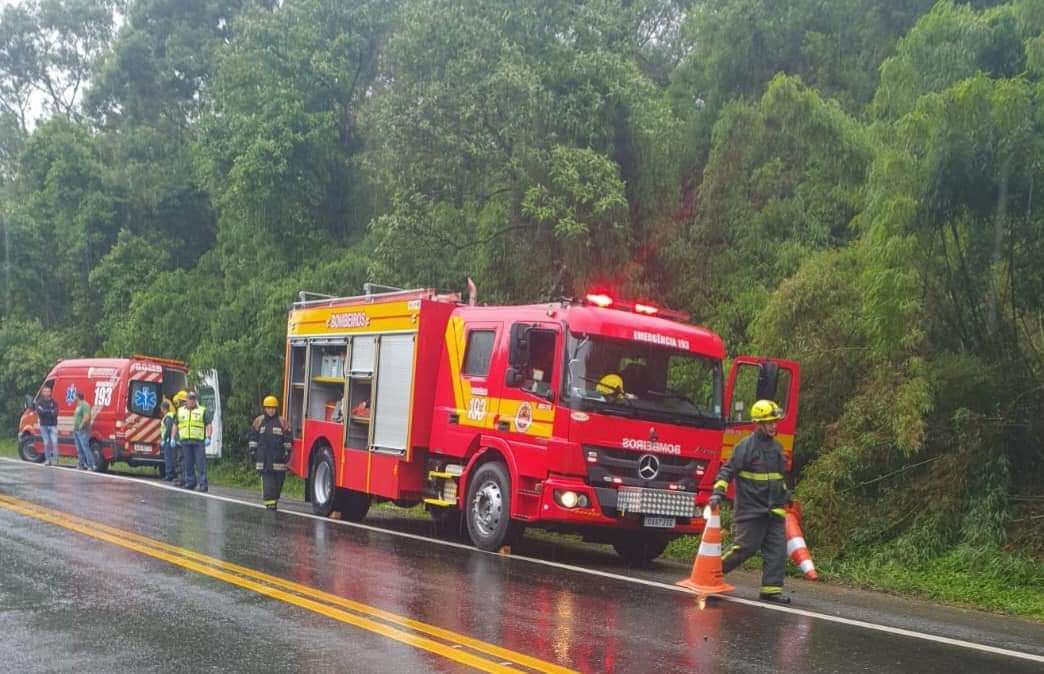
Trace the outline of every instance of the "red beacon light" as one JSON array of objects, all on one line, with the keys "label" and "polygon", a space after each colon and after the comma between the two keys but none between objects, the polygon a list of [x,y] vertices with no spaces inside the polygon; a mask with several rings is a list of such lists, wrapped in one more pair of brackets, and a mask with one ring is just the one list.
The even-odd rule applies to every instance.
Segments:
[{"label": "red beacon light", "polygon": [[661,310],[657,307],[649,304],[637,302],[634,306],[634,312],[650,316],[659,314]]},{"label": "red beacon light", "polygon": [[614,299],[609,295],[605,293],[590,293],[585,296],[586,301],[596,306],[603,308],[611,307],[614,303]]}]

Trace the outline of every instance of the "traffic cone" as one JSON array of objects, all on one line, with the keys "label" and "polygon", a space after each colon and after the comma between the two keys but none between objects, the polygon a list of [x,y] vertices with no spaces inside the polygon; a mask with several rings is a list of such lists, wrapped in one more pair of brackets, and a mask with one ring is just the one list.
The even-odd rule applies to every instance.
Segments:
[{"label": "traffic cone", "polygon": [[721,553],[721,539],[720,516],[718,508],[712,509],[708,506],[704,512],[705,526],[690,578],[678,582],[677,584],[692,590],[701,595],[719,594],[733,591],[736,588],[724,582]]},{"label": "traffic cone", "polygon": [[795,509],[788,509],[785,518],[785,532],[787,553],[793,563],[798,566],[808,580],[817,580],[818,576],[802,533]]}]

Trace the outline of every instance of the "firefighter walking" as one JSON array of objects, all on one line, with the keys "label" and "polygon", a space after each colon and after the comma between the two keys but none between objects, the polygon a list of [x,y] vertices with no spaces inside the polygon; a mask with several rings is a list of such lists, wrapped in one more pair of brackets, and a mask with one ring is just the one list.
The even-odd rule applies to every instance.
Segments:
[{"label": "firefighter walking", "polygon": [[263,413],[254,419],[251,427],[249,446],[255,462],[255,468],[261,474],[263,491],[263,501],[267,509],[276,510],[285,478],[291,446],[290,432],[283,418],[276,413],[280,403],[275,396],[269,395],[263,399]]},{"label": "firefighter walking", "polygon": [[737,567],[760,550],[763,561],[762,585],[760,591],[760,599],[789,605],[790,599],[782,594],[786,558],[785,515],[784,507],[790,503],[791,497],[784,480],[786,460],[781,444],[776,440],[777,422],[783,418],[783,410],[774,402],[760,399],[751,407],[751,418],[756,424],[755,432],[736,445],[728,462],[722,465],[717,475],[710,503],[714,508],[720,504],[731,480],[736,479],[736,495],[732,518],[735,535],[734,544],[723,556],[723,570],[726,574]]}]

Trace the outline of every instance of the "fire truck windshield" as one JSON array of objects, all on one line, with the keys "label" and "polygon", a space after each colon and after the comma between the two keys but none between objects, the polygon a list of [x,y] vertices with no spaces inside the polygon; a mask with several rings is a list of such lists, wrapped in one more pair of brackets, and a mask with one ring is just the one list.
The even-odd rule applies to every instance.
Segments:
[{"label": "fire truck windshield", "polygon": [[572,407],[632,418],[712,428],[722,428],[722,368],[720,360],[649,344],[589,335],[569,334],[567,347],[568,365],[566,376],[564,402]]}]

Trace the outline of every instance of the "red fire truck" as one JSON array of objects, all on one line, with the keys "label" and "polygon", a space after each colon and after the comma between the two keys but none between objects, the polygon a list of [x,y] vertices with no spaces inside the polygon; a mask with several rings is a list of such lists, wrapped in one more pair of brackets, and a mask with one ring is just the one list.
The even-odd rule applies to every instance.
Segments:
[{"label": "red fire truck", "polygon": [[[184,362],[150,356],[136,355],[130,358],[102,358],[60,360],[46,376],[42,385],[50,386],[59,408],[59,455],[76,457],[72,428],[77,393],[82,391],[92,408],[91,448],[95,455],[98,469],[104,472],[113,462],[122,461],[132,465],[162,466],[160,403],[187,387],[187,370]],[[18,427],[20,457],[26,461],[43,462],[44,458],[37,417],[31,405],[33,398],[27,397],[25,408]],[[215,434],[219,440],[219,394],[216,384],[216,372],[202,375],[199,391],[202,403],[215,410]],[[218,439],[208,450],[208,456],[221,451]]]},{"label": "red fire truck", "polygon": [[464,530],[475,546],[491,551],[511,542],[527,524],[581,533],[587,539],[610,543],[628,562],[644,563],[660,555],[672,537],[701,532],[700,506],[709,498],[718,464],[753,427],[745,413],[756,398],[773,398],[785,408],[779,438],[790,456],[798,411],[799,369],[795,361],[734,357],[727,378],[723,371],[724,347],[717,334],[682,322],[688,317],[647,303],[624,301],[602,292],[579,299],[524,306],[475,306],[432,290],[393,291],[340,298],[302,294],[289,313],[286,353],[284,412],[294,434],[291,469],[306,480],[306,495],[316,513],[360,521],[375,500],[408,507],[424,502],[439,526]]}]

